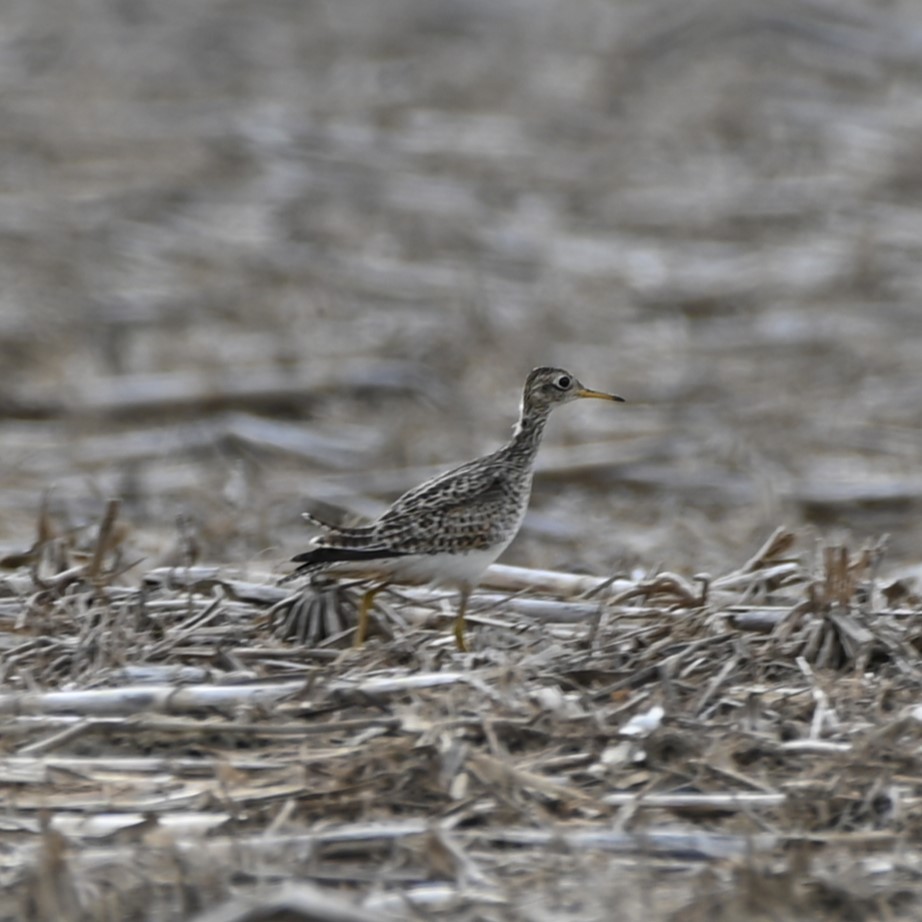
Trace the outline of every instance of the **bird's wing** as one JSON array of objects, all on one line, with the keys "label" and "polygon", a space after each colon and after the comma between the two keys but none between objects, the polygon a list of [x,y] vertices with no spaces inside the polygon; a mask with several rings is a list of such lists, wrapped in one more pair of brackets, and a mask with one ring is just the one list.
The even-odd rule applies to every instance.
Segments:
[{"label": "bird's wing", "polygon": [[497,531],[502,529],[504,522],[502,512],[510,501],[510,479],[505,467],[496,462],[486,464],[480,458],[424,483],[401,496],[377,521],[375,529],[375,543],[422,553],[430,552],[434,539],[443,542],[451,536],[461,550],[489,546],[497,542]]},{"label": "bird's wing", "polygon": [[301,516],[308,522],[328,533],[338,533],[356,536],[368,533],[373,524],[371,520],[331,503],[312,497],[308,497],[303,500],[306,507]]},{"label": "bird's wing", "polygon": [[378,525],[408,513],[415,514],[422,509],[459,504],[476,504],[479,500],[488,498],[499,489],[505,471],[496,463],[485,463],[483,458],[462,465],[427,481],[401,495],[378,519]]},{"label": "bird's wing", "polygon": [[329,522],[312,512],[305,511],[300,514],[308,522],[321,529],[335,542],[337,538],[347,538],[360,539],[370,536],[374,530],[374,525],[347,526],[337,525]]},{"label": "bird's wing", "polygon": [[402,495],[373,525],[354,529],[328,528],[327,533],[314,539],[312,548],[292,558],[299,566],[293,575],[324,569],[335,564],[358,564],[415,554],[431,554],[434,547],[460,552],[491,547],[499,543],[509,533],[508,506],[510,499],[510,470],[498,460],[492,458],[475,460],[428,481]]},{"label": "bird's wing", "polygon": [[324,534],[316,537],[312,540],[310,549],[290,559],[299,565],[290,577],[313,571],[321,570],[335,564],[368,562],[401,556],[401,551],[380,542],[376,535],[374,526],[343,527],[328,522],[313,513],[301,513],[305,519],[323,529]]}]

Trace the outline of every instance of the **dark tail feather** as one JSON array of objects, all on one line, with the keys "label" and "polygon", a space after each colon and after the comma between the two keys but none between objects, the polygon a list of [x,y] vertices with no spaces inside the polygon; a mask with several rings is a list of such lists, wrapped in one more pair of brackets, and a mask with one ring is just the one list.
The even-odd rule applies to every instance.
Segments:
[{"label": "dark tail feather", "polygon": [[365,548],[349,548],[326,546],[319,546],[293,557],[292,561],[300,565],[295,572],[300,573],[319,567],[340,562],[370,561],[395,557],[404,556],[401,552],[379,547]]}]

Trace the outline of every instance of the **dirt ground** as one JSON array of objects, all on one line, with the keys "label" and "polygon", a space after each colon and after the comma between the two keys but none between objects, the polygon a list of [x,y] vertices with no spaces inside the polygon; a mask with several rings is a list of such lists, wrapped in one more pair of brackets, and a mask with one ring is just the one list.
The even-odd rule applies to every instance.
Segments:
[{"label": "dirt ground", "polygon": [[[281,882],[309,884],[356,918],[559,919],[919,919],[922,910],[919,632],[922,520],[922,10],[911,0],[527,0],[196,0],[17,0],[0,11],[0,447],[0,723],[3,919],[230,919],[239,899],[269,903]],[[628,403],[566,407],[550,421],[526,526],[502,562],[551,572],[484,587],[522,598],[481,604],[470,658],[453,652],[445,624],[451,601],[391,596],[381,632],[364,650],[269,624],[277,579],[311,535],[299,515],[315,499],[369,516],[428,474],[496,447],[509,434],[528,369],[554,363]],[[153,696],[138,705],[129,689],[190,686],[188,702]],[[350,616],[349,592],[316,603]],[[48,697],[110,690],[112,700]],[[239,690],[210,704],[207,688]]]}]

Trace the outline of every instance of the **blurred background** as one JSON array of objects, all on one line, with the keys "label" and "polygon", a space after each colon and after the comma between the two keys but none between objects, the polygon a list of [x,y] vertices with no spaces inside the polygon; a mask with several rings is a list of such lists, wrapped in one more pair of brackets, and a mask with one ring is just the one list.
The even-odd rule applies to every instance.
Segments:
[{"label": "blurred background", "polygon": [[421,477],[499,446],[515,420],[522,381],[534,364],[561,364],[590,386],[624,395],[624,407],[588,402],[557,412],[549,427],[529,519],[505,561],[604,573],[640,567],[719,572],[743,560],[778,523],[856,543],[891,532],[890,565],[918,561],[922,431],[922,10],[916,0],[323,0],[12,0],[0,13],[0,545],[14,549],[30,545],[43,495],[55,529],[77,528],[100,517],[105,498],[120,495],[132,554],[152,564],[193,559],[280,571],[311,535],[298,516],[309,496],[370,515]]}]

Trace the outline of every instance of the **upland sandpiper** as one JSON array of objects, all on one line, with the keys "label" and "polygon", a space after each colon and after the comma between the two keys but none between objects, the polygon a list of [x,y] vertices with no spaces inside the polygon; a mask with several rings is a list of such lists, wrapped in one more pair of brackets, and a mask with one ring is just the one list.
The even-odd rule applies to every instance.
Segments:
[{"label": "upland sandpiper", "polygon": [[459,650],[466,650],[464,621],[468,597],[487,568],[501,555],[520,529],[530,496],[536,455],[551,409],[579,398],[594,398],[621,402],[623,398],[585,388],[575,376],[560,368],[538,367],[526,379],[519,417],[510,440],[496,451],[439,475],[402,495],[378,519],[366,526],[350,528],[333,526],[309,514],[304,515],[326,532],[312,541],[313,548],[292,558],[299,566],[292,577],[326,572],[375,580],[373,587],[365,592],[360,605],[355,640],[356,647],[364,642],[374,596],[389,583],[447,585],[459,588],[461,598],[453,630]]}]

